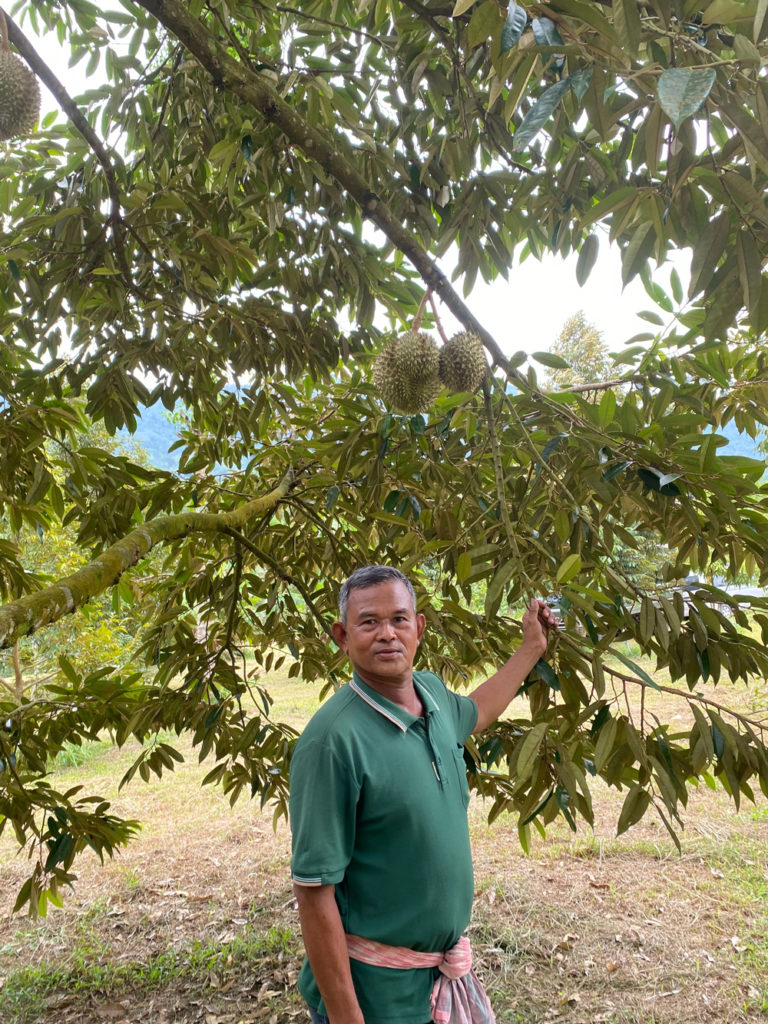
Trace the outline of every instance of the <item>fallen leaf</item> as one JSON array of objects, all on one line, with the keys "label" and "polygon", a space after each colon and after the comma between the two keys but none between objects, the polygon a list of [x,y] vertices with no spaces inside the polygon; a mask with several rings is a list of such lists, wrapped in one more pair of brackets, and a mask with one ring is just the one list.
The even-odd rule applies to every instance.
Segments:
[{"label": "fallen leaf", "polygon": [[99,1016],[111,1018],[125,1018],[126,1012],[126,1005],[122,1003],[112,1002],[98,1005],[95,1010]]},{"label": "fallen leaf", "polygon": [[724,873],[718,869],[714,868],[710,868],[711,876],[717,879],[721,879],[724,878]]},{"label": "fallen leaf", "polygon": [[606,964],[606,969],[609,973],[613,973],[619,969],[619,964],[614,962],[610,962]]},{"label": "fallen leaf", "polygon": [[561,1007],[566,1005],[571,1006],[575,1006],[580,1002],[581,996],[577,993],[574,993],[563,996],[560,1002]]}]

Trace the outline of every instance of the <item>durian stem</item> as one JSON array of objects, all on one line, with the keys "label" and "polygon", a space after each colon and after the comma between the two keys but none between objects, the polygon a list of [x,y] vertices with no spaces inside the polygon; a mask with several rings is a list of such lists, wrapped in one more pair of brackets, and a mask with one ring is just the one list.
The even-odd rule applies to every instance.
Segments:
[{"label": "durian stem", "polygon": [[433,314],[437,330],[444,344],[448,344],[448,340],[443,328],[431,290],[428,290],[427,294]]},{"label": "durian stem", "polygon": [[492,458],[497,497],[499,504],[501,518],[509,544],[513,551],[524,583],[524,593],[528,602],[534,596],[528,577],[523,574],[523,563],[510,515],[505,494],[503,467],[495,425],[489,380],[487,374],[482,384],[485,407],[488,425],[488,435],[491,446]]},{"label": "durian stem", "polygon": [[431,302],[431,288],[428,287],[421,300],[417,311],[412,322],[412,330],[416,332],[420,330],[425,307],[428,300]]}]

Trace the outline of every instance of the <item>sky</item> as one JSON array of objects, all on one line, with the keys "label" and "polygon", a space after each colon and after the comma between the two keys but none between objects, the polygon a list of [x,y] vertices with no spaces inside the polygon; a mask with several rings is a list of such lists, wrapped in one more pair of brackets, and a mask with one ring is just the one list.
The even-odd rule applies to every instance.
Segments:
[{"label": "sky", "polygon": [[[643,310],[659,311],[647,295],[639,278],[622,287],[619,249],[605,238],[601,239],[598,258],[587,281],[580,288],[575,275],[577,253],[565,258],[548,253],[540,262],[531,256],[522,263],[516,262],[506,282],[501,276],[488,286],[479,278],[472,292],[465,302],[506,353],[511,354],[522,349],[530,353],[551,349],[566,321],[579,311],[601,332],[610,352],[618,352],[637,334],[659,330],[636,316]],[[71,95],[76,96],[95,84],[85,77],[86,60],[72,68],[68,68],[68,54],[53,35],[35,38],[27,21],[23,27],[43,58],[53,67]],[[685,289],[689,275],[690,253],[679,253],[674,263]],[[448,310],[438,306],[438,312],[448,335],[461,328]],[[654,273],[654,277],[666,290],[672,263]],[[43,86],[42,115],[56,107],[55,101]],[[450,256],[440,264],[451,278]],[[461,295],[461,281],[455,285]]]}]

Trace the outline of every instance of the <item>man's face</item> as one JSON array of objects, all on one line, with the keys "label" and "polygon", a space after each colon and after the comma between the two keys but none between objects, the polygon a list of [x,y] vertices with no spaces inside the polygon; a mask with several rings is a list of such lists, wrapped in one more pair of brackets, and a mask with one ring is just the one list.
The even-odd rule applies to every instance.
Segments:
[{"label": "man's face", "polygon": [[414,612],[409,591],[402,581],[391,581],[362,589],[353,589],[349,595],[346,624],[335,622],[332,628],[334,639],[347,654],[353,666],[364,681],[375,687],[377,683],[385,687],[411,681],[413,661],[425,627],[425,616]]}]

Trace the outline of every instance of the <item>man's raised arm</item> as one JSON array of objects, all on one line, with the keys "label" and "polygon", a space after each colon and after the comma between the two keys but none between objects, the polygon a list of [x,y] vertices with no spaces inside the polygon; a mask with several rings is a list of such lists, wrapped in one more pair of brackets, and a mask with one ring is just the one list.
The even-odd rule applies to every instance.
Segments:
[{"label": "man's raised arm", "polygon": [[517,693],[525,679],[546,650],[550,630],[557,627],[557,619],[545,602],[532,599],[522,619],[523,639],[520,647],[501,668],[469,695],[478,706],[478,720],[473,732],[480,733],[497,720]]}]

